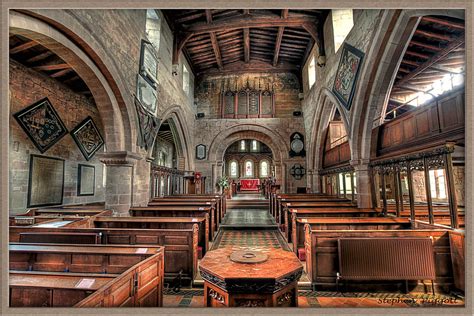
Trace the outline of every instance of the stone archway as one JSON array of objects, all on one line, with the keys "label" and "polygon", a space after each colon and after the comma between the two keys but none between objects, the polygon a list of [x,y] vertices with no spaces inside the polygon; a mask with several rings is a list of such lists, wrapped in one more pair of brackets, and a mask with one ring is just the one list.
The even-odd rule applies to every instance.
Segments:
[{"label": "stone archway", "polygon": [[[338,109],[346,131],[349,131],[349,124],[346,112],[333,93],[328,88],[322,88],[317,103],[319,105],[313,117],[310,141],[313,140],[308,147],[308,165],[309,173],[307,181],[313,192],[320,192],[319,182],[319,170],[321,166],[322,158],[322,153],[321,149],[324,142],[325,130],[334,114]],[[352,148],[351,140],[348,136],[349,143]]]},{"label": "stone archway", "polygon": [[218,177],[222,176],[222,169],[224,162],[224,158],[225,152],[229,146],[239,140],[246,139],[253,139],[261,142],[268,146],[272,151],[274,166],[275,164],[275,175],[281,185],[281,190],[284,191],[287,186],[286,169],[286,160],[288,157],[289,148],[280,135],[268,128],[251,124],[242,124],[223,131],[216,136],[211,143],[208,151],[209,161],[212,166],[211,172],[212,174],[212,180],[209,184],[211,190],[215,190],[215,186]]},{"label": "stone archway", "polygon": [[10,33],[23,36],[37,42],[57,55],[73,68],[86,84],[91,92],[98,110],[104,130],[107,152],[100,154],[102,162],[107,165],[107,188],[116,188],[119,183],[123,183],[119,195],[117,190],[106,190],[105,199],[106,207],[120,213],[128,210],[133,201],[133,171],[136,161],[141,159],[141,155],[133,152],[136,148],[135,144],[136,130],[134,113],[126,106],[121,95],[113,86],[117,85],[112,77],[104,75],[103,71],[97,67],[98,60],[92,60],[89,54],[63,34],[64,30],[60,30],[35,17],[12,11],[9,16],[9,29]]}]

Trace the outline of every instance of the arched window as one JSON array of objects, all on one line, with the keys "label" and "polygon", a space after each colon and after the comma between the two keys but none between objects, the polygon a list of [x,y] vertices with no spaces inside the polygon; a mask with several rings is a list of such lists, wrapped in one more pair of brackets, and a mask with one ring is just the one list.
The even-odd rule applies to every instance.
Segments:
[{"label": "arched window", "polygon": [[268,161],[264,160],[263,159],[260,163],[260,177],[268,177],[269,175],[269,165]]},{"label": "arched window", "polygon": [[256,140],[252,140],[251,147],[252,151],[257,151],[258,149],[258,144]]},{"label": "arched window", "polygon": [[152,44],[155,48],[158,53],[160,43],[161,23],[160,17],[158,15],[155,9],[148,9],[147,11],[146,24],[146,33],[147,37]]},{"label": "arched window", "polygon": [[231,178],[235,178],[238,177],[238,165],[236,161],[232,161],[230,164],[230,176]]},{"label": "arched window", "polygon": [[254,172],[253,171],[253,162],[249,160],[245,162],[245,176],[248,177],[253,177]]},{"label": "arched window", "polygon": [[241,151],[245,151],[246,149],[246,147],[245,140],[241,140],[240,145],[240,149]]}]

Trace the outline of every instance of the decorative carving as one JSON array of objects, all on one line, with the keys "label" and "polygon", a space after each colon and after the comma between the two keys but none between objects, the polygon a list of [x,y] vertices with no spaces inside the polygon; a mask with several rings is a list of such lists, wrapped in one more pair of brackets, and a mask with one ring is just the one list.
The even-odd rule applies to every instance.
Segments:
[{"label": "decorative carving", "polygon": [[344,165],[346,166],[340,166],[335,168],[321,169],[319,170],[319,174],[322,175],[327,175],[331,174],[340,173],[350,172],[354,171],[354,170],[353,166],[349,165]]},{"label": "decorative carving", "polygon": [[290,170],[290,174],[297,180],[300,180],[305,174],[305,168],[300,164],[294,164]]},{"label": "decorative carving", "polygon": [[208,295],[215,300],[221,304],[225,304],[225,300],[223,296],[221,295],[216,291],[212,289],[209,289]]},{"label": "decorative carving", "polygon": [[90,116],[83,120],[72,132],[71,130],[71,135],[82,153],[86,160],[90,160],[95,153],[104,145],[104,141],[96,125]]},{"label": "decorative carving", "polygon": [[277,305],[282,305],[288,302],[290,302],[293,297],[293,294],[291,292],[287,292],[277,298]]},{"label": "decorative carving", "polygon": [[236,306],[234,307],[265,307],[265,301],[267,300],[261,299],[237,299],[235,300]]},{"label": "decorative carving", "polygon": [[51,147],[64,136],[68,132],[64,124],[48,99],[45,98],[14,114],[16,120],[40,152],[43,153]]}]

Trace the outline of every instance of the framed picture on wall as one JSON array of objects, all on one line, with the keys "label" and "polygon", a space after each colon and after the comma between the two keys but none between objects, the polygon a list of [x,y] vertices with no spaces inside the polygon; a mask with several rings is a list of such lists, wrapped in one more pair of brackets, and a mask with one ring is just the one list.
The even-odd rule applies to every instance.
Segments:
[{"label": "framed picture on wall", "polygon": [[71,131],[71,135],[82,153],[86,160],[90,160],[97,150],[98,150],[104,145],[104,141],[96,125],[91,117],[89,116],[75,127],[73,131]]},{"label": "framed picture on wall", "polygon": [[78,166],[77,195],[79,196],[93,196],[95,193],[95,166],[80,164]]},{"label": "framed picture on wall", "polygon": [[154,49],[151,43],[143,39],[141,44],[140,67],[140,72],[145,79],[147,79],[153,87],[156,87],[158,72],[157,74],[158,64],[157,57],[155,56]]},{"label": "framed picture on wall", "polygon": [[68,131],[58,114],[47,97],[37,102],[14,114],[16,120],[39,151],[43,153],[46,151],[62,138]]},{"label": "framed picture on wall", "polygon": [[200,160],[204,160],[206,157],[206,146],[202,144],[200,144],[196,146],[196,159]]},{"label": "framed picture on wall", "polygon": [[348,111],[350,110],[352,100],[354,93],[360,66],[364,57],[364,53],[346,43],[344,43],[343,49],[337,70],[333,87],[333,91],[337,98]]},{"label": "framed picture on wall", "polygon": [[27,207],[33,207],[59,205],[63,203],[65,160],[59,158],[36,155],[30,155]]}]

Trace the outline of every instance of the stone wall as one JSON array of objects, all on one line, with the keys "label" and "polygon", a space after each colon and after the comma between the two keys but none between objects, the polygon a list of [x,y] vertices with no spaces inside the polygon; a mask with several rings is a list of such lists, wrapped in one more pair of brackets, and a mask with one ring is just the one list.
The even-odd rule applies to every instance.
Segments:
[{"label": "stone wall", "polygon": [[[64,205],[105,201],[105,192],[103,174],[103,165],[95,156],[87,162],[69,133],[43,154],[38,150],[12,115],[17,112],[46,97],[48,98],[69,131],[73,129],[87,117],[91,116],[103,136],[104,134],[100,117],[94,103],[82,95],[75,93],[69,88],[55,80],[28,68],[10,59],[9,85],[10,101],[10,124],[9,147],[10,154],[9,167],[9,189],[10,213],[15,214],[22,213],[27,207],[29,165],[31,154],[35,154],[65,159]],[[95,194],[91,196],[77,196],[78,163],[95,166]]]}]

